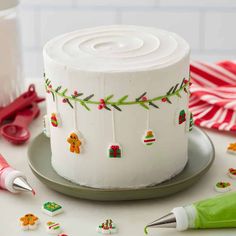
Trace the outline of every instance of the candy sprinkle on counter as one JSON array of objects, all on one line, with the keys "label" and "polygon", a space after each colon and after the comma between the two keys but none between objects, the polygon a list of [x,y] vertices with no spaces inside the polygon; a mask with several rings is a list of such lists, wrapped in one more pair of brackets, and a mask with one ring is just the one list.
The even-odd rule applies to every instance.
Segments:
[{"label": "candy sprinkle on counter", "polygon": [[47,202],[45,203],[44,203],[42,207],[42,211],[46,214],[50,216],[54,216],[62,213],[63,211],[62,206],[61,206],[58,204],[54,202]]},{"label": "candy sprinkle on counter", "polygon": [[218,192],[225,193],[223,192],[227,192],[231,190],[231,183],[227,182],[226,182],[220,181],[222,182],[217,182],[215,186],[215,190]]},{"label": "candy sprinkle on counter", "polygon": [[28,230],[35,230],[37,227],[39,223],[39,218],[33,214],[29,213],[23,216],[19,219],[21,228],[23,228],[21,229],[25,231]]},{"label": "candy sprinkle on counter", "polygon": [[227,148],[227,152],[232,154],[236,155],[236,143],[230,143]]},{"label": "candy sprinkle on counter", "polygon": [[232,168],[231,167],[228,171],[229,178],[230,176],[232,179],[236,179],[236,169]]},{"label": "candy sprinkle on counter", "polygon": [[102,234],[112,234],[117,233],[117,228],[113,221],[111,219],[107,219],[105,222],[100,224],[97,228],[97,232],[98,232]]},{"label": "candy sprinkle on counter", "polygon": [[46,229],[49,234],[53,234],[57,235],[61,233],[62,231],[60,224],[58,223],[52,222],[50,221],[46,223]]}]

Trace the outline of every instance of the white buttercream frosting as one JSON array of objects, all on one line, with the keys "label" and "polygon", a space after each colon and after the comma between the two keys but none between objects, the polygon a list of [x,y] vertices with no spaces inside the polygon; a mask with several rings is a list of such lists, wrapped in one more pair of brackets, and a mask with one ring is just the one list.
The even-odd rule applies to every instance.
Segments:
[{"label": "white buttercream frosting", "polygon": [[[52,157],[52,166],[60,175],[78,184],[99,188],[137,188],[162,182],[174,176],[183,169],[187,161],[187,144],[188,138],[184,122],[180,126],[176,121],[176,111],[184,109],[187,113],[188,105],[188,94],[181,90],[181,98],[174,96],[170,98],[172,104],[155,100],[160,109],[155,108],[150,106],[149,117],[149,127],[155,134],[156,141],[152,146],[143,145],[142,138],[147,128],[147,110],[138,104],[123,106],[121,111],[114,110],[115,121],[114,128],[116,132],[116,141],[122,148],[122,158],[108,158],[107,151],[109,145],[113,143],[112,113],[104,109],[98,110],[97,105],[89,104],[90,112],[78,103],[77,108],[77,127],[84,140],[83,151],[78,155],[70,152],[69,145],[66,140],[74,128],[74,111],[68,104],[62,103],[62,98],[58,96],[58,112],[61,118],[62,126],[57,128],[50,126],[50,130]],[[114,26],[105,26],[81,30],[63,35],[49,41],[44,48],[44,60],[46,77],[50,80],[54,89],[60,86],[67,91],[68,95],[73,94],[75,90],[84,94],[81,98],[94,93],[93,102],[110,95],[115,95],[110,101],[117,100],[123,96],[128,95],[127,101],[133,101],[146,91],[147,98],[152,98],[166,94],[171,87],[181,83],[184,78],[188,79],[189,73],[189,46],[182,38],[173,33],[153,28],[134,26],[116,25]],[[57,110],[51,94],[47,94],[47,110],[49,115]]]},{"label": "white buttercream frosting", "polygon": [[69,67],[73,67],[81,70],[92,71],[110,72],[127,71],[137,71],[158,68],[170,65],[187,55],[189,51],[189,45],[180,37],[174,33],[169,32],[152,28],[133,26],[114,25],[110,26],[97,27],[92,29],[86,29],[73,32],[58,37],[49,41],[45,47],[45,52],[50,58],[58,63],[65,64]]}]

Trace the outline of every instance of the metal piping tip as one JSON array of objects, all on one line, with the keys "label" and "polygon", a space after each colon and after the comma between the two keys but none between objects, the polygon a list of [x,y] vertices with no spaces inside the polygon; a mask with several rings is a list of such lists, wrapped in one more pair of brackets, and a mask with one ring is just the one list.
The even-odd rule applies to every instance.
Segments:
[{"label": "metal piping tip", "polygon": [[174,214],[172,213],[170,213],[166,215],[148,224],[145,228],[147,230],[149,228],[176,228],[177,224],[176,223],[176,219]]},{"label": "metal piping tip", "polygon": [[13,188],[18,191],[28,191],[32,192],[33,195],[35,195],[35,192],[28,182],[23,178],[21,177],[17,177],[13,182]]}]

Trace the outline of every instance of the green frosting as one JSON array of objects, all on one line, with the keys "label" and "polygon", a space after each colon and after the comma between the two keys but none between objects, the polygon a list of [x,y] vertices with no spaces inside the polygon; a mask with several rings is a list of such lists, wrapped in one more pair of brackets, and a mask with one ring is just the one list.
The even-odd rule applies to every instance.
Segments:
[{"label": "green frosting", "polygon": [[148,234],[147,227],[147,225],[144,229],[144,233],[147,235]]},{"label": "green frosting", "polygon": [[236,192],[231,192],[233,193],[228,193],[217,196],[217,197],[204,200],[194,203],[195,209],[196,207],[197,212],[195,220],[195,228],[231,228],[236,227]]}]

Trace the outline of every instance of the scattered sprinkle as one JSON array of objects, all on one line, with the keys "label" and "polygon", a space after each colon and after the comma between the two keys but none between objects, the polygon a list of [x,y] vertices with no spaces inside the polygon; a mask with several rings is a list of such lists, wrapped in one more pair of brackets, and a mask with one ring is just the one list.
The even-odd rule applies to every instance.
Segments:
[{"label": "scattered sprinkle", "polygon": [[62,213],[63,211],[62,206],[58,204],[55,202],[48,202],[44,203],[42,207],[42,211],[46,214],[50,216],[54,216]]},{"label": "scattered sprinkle", "polygon": [[236,179],[236,169],[232,168],[231,167],[228,171],[229,178],[230,176],[232,179]]},{"label": "scattered sprinkle", "polygon": [[39,218],[33,214],[29,213],[20,218],[20,225],[23,230],[35,230],[37,227],[39,223]]},{"label": "scattered sprinkle", "polygon": [[117,233],[117,228],[115,223],[114,225],[114,223],[111,219],[107,219],[104,223],[100,224],[97,229],[97,232],[104,234],[112,234]]},{"label": "scattered sprinkle", "polygon": [[52,222],[50,221],[46,223],[46,228],[48,233],[51,234],[55,234],[57,235],[61,233],[62,231],[60,224],[58,223]]},{"label": "scattered sprinkle", "polygon": [[230,191],[231,189],[231,183],[227,182],[226,182],[220,181],[222,182],[217,182],[215,186],[215,190],[218,192],[222,192],[221,193]]},{"label": "scattered sprinkle", "polygon": [[232,154],[236,155],[236,143],[230,143],[227,148],[227,152]]}]

